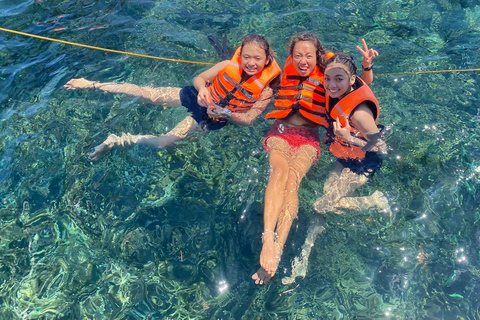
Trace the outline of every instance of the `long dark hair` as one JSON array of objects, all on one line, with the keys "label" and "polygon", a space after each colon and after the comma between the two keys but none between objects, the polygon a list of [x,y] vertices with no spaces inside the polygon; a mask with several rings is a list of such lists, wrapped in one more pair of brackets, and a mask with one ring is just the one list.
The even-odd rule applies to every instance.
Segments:
[{"label": "long dark hair", "polygon": [[270,66],[276,56],[276,53],[272,50],[268,41],[266,38],[260,35],[253,34],[242,37],[241,50],[243,50],[244,45],[251,43],[255,43],[256,44],[260,47],[265,50],[266,57],[270,60],[269,61],[265,66],[266,67]]},{"label": "long dark hair", "polygon": [[325,50],[318,38],[314,34],[310,33],[297,33],[291,37],[290,41],[288,46],[290,55],[292,56],[295,45],[299,42],[304,41],[308,41],[312,43],[315,47],[316,55],[317,65],[322,73],[324,72],[325,68]]}]

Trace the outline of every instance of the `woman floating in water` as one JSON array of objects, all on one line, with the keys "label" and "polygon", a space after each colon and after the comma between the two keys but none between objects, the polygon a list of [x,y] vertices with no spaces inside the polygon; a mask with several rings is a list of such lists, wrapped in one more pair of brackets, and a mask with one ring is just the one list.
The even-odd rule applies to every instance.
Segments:
[{"label": "woman floating in water", "polygon": [[280,75],[281,70],[274,58],[275,54],[271,49],[267,39],[258,35],[248,35],[242,39],[242,44],[236,51],[232,59],[223,61],[200,74],[194,80],[192,86],[182,88],[170,87],[157,88],[147,87],[141,87],[131,84],[102,83],[83,79],[72,79],[64,85],[68,89],[98,89],[106,92],[127,94],[140,97],[153,104],[168,107],[184,106],[192,113],[169,132],[162,136],[124,134],[120,137],[112,134],[89,155],[89,159],[94,161],[100,159],[103,155],[114,147],[134,143],[157,148],[163,148],[171,145],[175,142],[185,138],[188,134],[196,129],[216,130],[221,128],[229,122],[242,125],[251,125],[264,110],[272,98],[273,92],[270,86],[272,81]]},{"label": "woman floating in water", "polygon": [[[366,182],[380,168],[382,161],[376,152],[385,153],[386,147],[382,134],[378,129],[376,124],[380,113],[378,102],[367,84],[356,75],[356,67],[353,59],[350,55],[343,53],[338,53],[326,61],[324,86],[326,91],[326,109],[329,121],[333,125],[327,128],[326,141],[329,145],[330,152],[339,159],[334,166],[334,170],[324,184],[324,196],[315,202],[314,207],[317,212],[324,213],[331,211],[338,213],[342,213],[341,209],[364,210],[375,207],[380,211],[391,214],[387,198],[379,191],[368,197],[346,197],[351,193]],[[321,220],[313,219],[308,231],[300,256],[295,258],[292,264],[292,275],[281,280],[283,284],[292,284],[297,276],[305,277],[307,269],[310,249],[315,241],[316,236],[324,230]],[[364,71],[371,71],[371,65],[363,63]]]},{"label": "woman floating in water", "polygon": [[380,113],[379,104],[373,93],[361,78],[356,75],[356,67],[355,62],[349,54],[338,53],[326,62],[324,86],[327,94],[326,103],[327,113],[332,125],[327,131],[326,141],[329,146],[330,153],[337,158],[333,171],[325,183],[324,188],[324,195],[315,202],[314,207],[317,212],[324,213],[331,211],[337,213],[342,213],[341,209],[364,210],[374,207],[380,211],[391,214],[387,198],[378,190],[368,197],[346,197],[367,182],[380,167],[382,163],[381,158],[378,153],[386,153],[386,145],[383,139],[383,134],[378,131],[377,123]]},{"label": "woman floating in water", "polygon": [[[290,55],[286,62],[283,73],[280,88],[275,101],[275,110],[266,116],[277,119],[264,140],[264,146],[270,154],[270,176],[265,195],[264,212],[264,231],[262,235],[263,246],[260,257],[260,268],[252,277],[256,284],[262,284],[269,280],[276,272],[293,219],[297,217],[298,207],[298,191],[301,181],[312,165],[317,162],[320,154],[320,142],[318,130],[319,126],[328,127],[329,123],[325,108],[325,91],[322,84],[324,75],[325,64],[325,51],[317,37],[310,33],[301,33],[293,36],[288,47]],[[368,48],[363,39],[364,48],[357,47],[362,53],[365,60],[363,65],[370,66],[372,60],[378,53],[374,50]],[[369,84],[373,78],[371,68],[363,74],[364,80]]]}]

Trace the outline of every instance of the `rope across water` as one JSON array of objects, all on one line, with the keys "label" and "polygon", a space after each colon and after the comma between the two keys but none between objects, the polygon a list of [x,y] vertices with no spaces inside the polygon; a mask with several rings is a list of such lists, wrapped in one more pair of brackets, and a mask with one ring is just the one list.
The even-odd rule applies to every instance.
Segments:
[{"label": "rope across water", "polygon": [[[122,54],[139,57],[160,60],[180,63],[184,63],[206,65],[214,65],[214,63],[176,59],[160,57],[153,56],[134,53],[116,50],[109,49],[93,46],[67,41],[31,34],[13,30],[4,28],[0,28],[0,31],[36,38],[44,40],[66,44],[75,46],[108,52]],[[387,73],[381,74],[376,74],[375,77],[382,76],[388,76],[411,75],[429,74],[438,73],[444,73],[467,72],[473,72],[480,71],[480,68],[473,68],[471,69],[463,69],[441,70],[422,71],[414,72]]]}]

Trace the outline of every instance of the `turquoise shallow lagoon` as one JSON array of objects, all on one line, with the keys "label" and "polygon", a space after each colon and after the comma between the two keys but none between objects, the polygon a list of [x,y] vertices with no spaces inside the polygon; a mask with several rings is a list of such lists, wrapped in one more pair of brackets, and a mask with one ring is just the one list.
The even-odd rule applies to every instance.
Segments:
[{"label": "turquoise shallow lagoon", "polygon": [[376,77],[372,87],[382,107],[381,124],[393,126],[387,141],[390,149],[381,171],[355,194],[361,196],[380,189],[387,195],[395,214],[391,217],[370,211],[324,216],[325,233],[319,235],[311,252],[307,275],[286,286],[280,280],[291,275],[291,263],[300,250],[315,215],[311,205],[323,192],[323,184],[334,160],[324,148],[319,162],[307,175],[301,186],[299,217],[294,223],[278,273],[266,286],[258,287],[249,279],[258,267],[262,228],[263,198],[268,176],[268,157],[260,144],[272,122],[261,117],[252,127],[231,126],[178,144],[175,149],[157,151],[139,147],[116,150],[94,164],[85,155],[111,133],[163,134],[188,114],[184,108],[163,109],[129,97],[90,90],[68,91],[62,87],[69,79],[83,77],[93,80],[157,86],[186,86],[208,66],[161,61],[113,54],[0,32],[0,319],[480,319],[480,190],[475,170],[480,164],[479,71],[426,73],[432,71],[480,68],[480,5],[474,0],[345,1],[283,0],[276,1],[128,0],[1,0],[0,5],[0,27],[95,46],[162,57],[215,63],[220,60],[206,36],[225,37],[230,48],[237,47],[244,34],[259,33],[268,37],[282,65],[287,56],[286,45],[291,34],[302,31],[314,31],[328,49],[349,51],[360,60],[356,47],[363,36],[380,54],[374,65]]}]

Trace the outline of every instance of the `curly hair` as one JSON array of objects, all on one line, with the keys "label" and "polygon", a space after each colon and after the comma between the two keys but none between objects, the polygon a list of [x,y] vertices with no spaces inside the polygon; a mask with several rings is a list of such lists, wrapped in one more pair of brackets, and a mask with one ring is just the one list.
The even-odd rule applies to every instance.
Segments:
[{"label": "curly hair", "polygon": [[317,65],[322,73],[324,72],[325,68],[325,50],[318,38],[314,34],[310,33],[297,33],[291,37],[290,41],[288,46],[290,55],[292,55],[295,46],[298,42],[305,41],[311,42],[315,46]]}]

